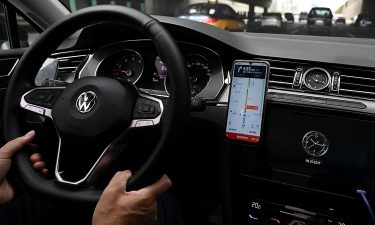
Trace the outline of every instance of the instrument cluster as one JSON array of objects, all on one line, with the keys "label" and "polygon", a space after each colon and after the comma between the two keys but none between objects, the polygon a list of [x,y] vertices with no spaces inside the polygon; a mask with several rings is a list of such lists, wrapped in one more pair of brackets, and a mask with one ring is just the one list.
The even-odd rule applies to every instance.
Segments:
[{"label": "instrument cluster", "polygon": [[[109,77],[131,83],[137,87],[151,94],[164,95],[169,96],[169,81],[168,76],[174,76],[168,73],[168,67],[163,61],[151,41],[145,40],[140,41],[131,41],[121,42],[106,46],[100,49],[94,54],[85,67],[88,68],[92,64],[96,63],[95,75]],[[191,97],[197,96],[207,99],[212,99],[216,98],[224,85],[224,75],[220,57],[217,53],[212,50],[202,46],[183,42],[179,42],[179,46],[185,58],[190,84]],[[90,72],[88,69],[83,68],[81,77]]]}]

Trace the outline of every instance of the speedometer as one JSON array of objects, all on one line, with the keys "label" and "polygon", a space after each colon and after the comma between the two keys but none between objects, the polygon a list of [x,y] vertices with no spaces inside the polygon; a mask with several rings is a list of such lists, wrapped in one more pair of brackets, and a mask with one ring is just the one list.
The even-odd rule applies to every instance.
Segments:
[{"label": "speedometer", "polygon": [[127,50],[123,52],[123,56],[116,62],[112,70],[112,74],[113,78],[126,81],[133,84],[137,82],[141,75],[142,75],[144,67],[144,63],[143,59],[139,53],[131,50]]},{"label": "speedometer", "polygon": [[207,59],[204,57],[200,55],[196,54],[191,54],[186,57],[187,61],[187,67],[189,75],[191,94],[193,97],[199,94],[207,85],[209,81],[211,74],[211,68]]},{"label": "speedometer", "polygon": [[[186,56],[186,65],[187,67],[190,84],[190,88],[191,96],[193,97],[198,95],[202,92],[209,82],[212,70],[210,65],[207,59],[201,55],[197,54],[191,54]],[[165,82],[166,90],[169,94],[169,79],[165,79]]]}]

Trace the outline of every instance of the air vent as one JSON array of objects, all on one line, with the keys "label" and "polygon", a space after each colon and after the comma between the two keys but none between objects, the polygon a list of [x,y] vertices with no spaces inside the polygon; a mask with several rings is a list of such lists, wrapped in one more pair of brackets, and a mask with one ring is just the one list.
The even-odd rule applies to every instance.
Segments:
[{"label": "air vent", "polygon": [[264,60],[269,62],[271,67],[270,70],[269,84],[269,88],[282,89],[292,89],[293,84],[293,80],[296,72],[297,67],[302,65],[293,62],[287,61],[276,60],[262,59],[258,59],[260,60]]},{"label": "air vent", "polygon": [[76,51],[73,51],[56,53],[52,55],[52,59],[53,58],[57,59],[58,63],[57,73],[55,78],[53,79],[57,80],[70,83],[71,82],[75,79],[77,78],[77,73],[80,69],[85,63],[88,59],[89,54],[89,50],[80,50]]},{"label": "air vent", "polygon": [[75,55],[63,57],[58,57],[58,73],[75,73],[81,64],[87,57],[86,53],[81,55]]},{"label": "air vent", "polygon": [[370,98],[375,99],[375,71],[367,70],[347,69],[345,68],[341,73],[340,87],[339,92],[342,95],[354,97],[366,98]]}]

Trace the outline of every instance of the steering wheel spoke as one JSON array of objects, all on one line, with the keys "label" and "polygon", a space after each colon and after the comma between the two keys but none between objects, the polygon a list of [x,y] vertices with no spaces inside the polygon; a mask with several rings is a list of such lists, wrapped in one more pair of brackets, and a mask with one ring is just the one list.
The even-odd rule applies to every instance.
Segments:
[{"label": "steering wheel spoke", "polygon": [[159,125],[163,114],[164,108],[163,102],[159,99],[149,95],[141,93],[138,97],[136,101],[133,113],[132,121],[130,127],[133,128],[150,127]]},{"label": "steering wheel spoke", "polygon": [[21,108],[38,114],[44,116],[51,118],[52,118],[52,109],[56,101],[65,88],[66,87],[42,87],[38,88],[35,88],[29,91],[22,96],[20,104]]},{"label": "steering wheel spoke", "polygon": [[[90,138],[72,135],[63,134],[59,134],[59,145],[55,170],[55,176],[59,182],[74,185],[92,185],[97,179],[126,147],[126,143],[125,141],[127,132],[123,132],[116,137],[113,137],[108,135],[104,135],[101,137]],[[85,154],[77,154],[78,152],[82,153],[83,150]]]}]

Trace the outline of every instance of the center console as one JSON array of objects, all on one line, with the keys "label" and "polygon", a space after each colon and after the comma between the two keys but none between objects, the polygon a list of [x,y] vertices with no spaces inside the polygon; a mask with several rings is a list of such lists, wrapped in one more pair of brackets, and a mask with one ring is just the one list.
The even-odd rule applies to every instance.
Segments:
[{"label": "center console", "polygon": [[374,176],[375,156],[375,139],[373,134],[375,129],[375,121],[368,117],[338,114],[337,112],[308,109],[303,109],[286,105],[268,104],[265,121],[264,140],[262,144],[256,147],[252,146],[229,143],[229,150],[232,156],[230,162],[232,203],[234,224],[288,224],[293,225],[316,224],[335,224],[339,225],[358,224],[371,224],[369,213],[360,195],[355,192],[359,189],[366,191],[371,205],[371,200],[375,192]]}]

